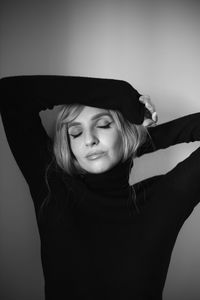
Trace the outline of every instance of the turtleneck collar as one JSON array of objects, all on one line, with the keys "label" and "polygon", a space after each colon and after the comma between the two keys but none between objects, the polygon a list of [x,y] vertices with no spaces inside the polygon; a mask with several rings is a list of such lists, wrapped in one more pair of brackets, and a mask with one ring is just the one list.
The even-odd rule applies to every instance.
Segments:
[{"label": "turtleneck collar", "polygon": [[113,198],[117,198],[128,197],[129,193],[130,186],[129,183],[129,177],[132,165],[132,158],[130,158],[123,162],[120,162],[112,168],[105,172],[97,174],[91,173],[87,173],[83,175],[79,176],[81,177],[81,181],[85,184],[88,189],[94,193],[100,195]]},{"label": "turtleneck collar", "polygon": [[77,216],[78,222],[95,222],[127,222],[132,221],[132,214],[136,212],[134,206],[134,197],[131,186],[129,184],[129,176],[133,162],[132,158],[128,158],[125,162],[120,162],[108,171],[98,174],[89,173],[82,175],[71,177],[70,185],[66,184],[71,187],[72,192],[67,197],[73,201],[70,201],[74,209],[74,216]]}]

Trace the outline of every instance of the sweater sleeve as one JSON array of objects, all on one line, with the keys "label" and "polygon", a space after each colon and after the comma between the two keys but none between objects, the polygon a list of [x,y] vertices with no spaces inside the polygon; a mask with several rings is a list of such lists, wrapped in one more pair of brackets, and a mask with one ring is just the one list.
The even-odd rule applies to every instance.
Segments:
[{"label": "sweater sleeve", "polygon": [[165,149],[171,146],[182,143],[187,143],[196,141],[200,141],[200,113],[195,113],[193,114],[187,115],[165,123],[152,127],[148,128],[148,133],[146,142],[142,146],[138,148],[137,157],[139,157],[144,154],[148,153],[162,149]]},{"label": "sweater sleeve", "polygon": [[45,177],[46,169],[52,158],[51,150],[52,148],[52,143],[43,126],[39,114],[40,110],[45,108],[40,105],[35,103],[31,97],[24,97],[17,93],[16,92],[12,100],[5,97],[0,97],[2,98],[0,106],[1,117],[8,143],[16,162],[27,182],[29,187],[36,211],[38,210],[42,203],[48,192],[47,186],[45,182]]},{"label": "sweater sleeve", "polygon": [[[182,210],[187,217],[200,200],[200,186],[199,182],[200,176],[200,147],[199,147],[190,154],[187,158],[180,162],[171,170],[165,174],[159,176],[158,187],[156,184],[156,191],[161,191],[161,198],[165,198],[165,195],[168,195],[166,204],[167,202],[174,211],[176,211],[175,207],[177,207],[177,211]],[[139,156],[143,154],[161,149],[164,149],[175,144],[192,142],[200,140],[200,113],[194,113],[151,128],[149,128],[149,132],[151,140],[147,146],[143,145],[143,149],[139,149]]]}]

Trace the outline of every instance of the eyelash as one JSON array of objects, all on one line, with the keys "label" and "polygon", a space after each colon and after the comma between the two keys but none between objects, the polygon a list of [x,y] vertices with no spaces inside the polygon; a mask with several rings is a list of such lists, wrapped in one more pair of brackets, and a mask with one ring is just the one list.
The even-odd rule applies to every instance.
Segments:
[{"label": "eyelash", "polygon": [[[97,126],[97,128],[101,128],[106,129],[110,128],[110,126],[112,122],[109,123],[103,126]],[[80,136],[82,132],[76,135],[74,135],[70,134],[70,136],[74,139]]]}]

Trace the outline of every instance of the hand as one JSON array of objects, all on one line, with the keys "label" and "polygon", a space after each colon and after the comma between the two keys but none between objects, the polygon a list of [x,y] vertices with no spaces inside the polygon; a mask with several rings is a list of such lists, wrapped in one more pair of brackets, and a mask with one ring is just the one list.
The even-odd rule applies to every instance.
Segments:
[{"label": "hand", "polygon": [[155,107],[155,106],[151,101],[150,96],[146,95],[142,95],[141,97],[140,95],[139,101],[140,101],[144,104],[146,109],[145,114],[144,120],[142,125],[146,127],[153,127],[157,125],[158,117]]}]

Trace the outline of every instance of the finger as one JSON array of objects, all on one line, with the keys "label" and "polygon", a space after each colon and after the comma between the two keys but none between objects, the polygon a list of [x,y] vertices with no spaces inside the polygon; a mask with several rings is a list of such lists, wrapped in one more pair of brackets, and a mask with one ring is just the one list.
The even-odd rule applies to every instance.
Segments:
[{"label": "finger", "polygon": [[152,114],[156,111],[155,107],[153,103],[151,103],[150,99],[149,101],[145,103],[145,106]]},{"label": "finger", "polygon": [[154,121],[155,122],[159,121],[158,120],[158,116],[156,110],[154,113],[153,111],[152,118]]},{"label": "finger", "polygon": [[154,122],[156,123],[158,121],[158,117],[155,106],[151,101],[151,99],[149,95],[142,95],[142,97],[141,95],[139,99],[145,106],[146,110],[145,115],[146,119],[150,119]]},{"label": "finger", "polygon": [[147,127],[151,126],[154,122],[150,119],[145,119],[143,123],[143,126]]},{"label": "finger", "polygon": [[153,121],[151,120],[153,119],[145,119],[142,125],[145,127],[154,127],[158,125]]},{"label": "finger", "polygon": [[145,107],[145,119],[151,119],[156,122],[158,121],[158,117],[157,112],[152,110],[153,111],[151,111]]},{"label": "finger", "polygon": [[150,100],[150,96],[148,95],[142,95],[139,97],[139,101],[143,103],[144,104],[148,101]]},{"label": "finger", "polygon": [[150,123],[149,119],[146,119],[144,120],[142,125],[145,127],[147,127],[151,124]]},{"label": "finger", "polygon": [[154,105],[151,101],[151,99],[149,95],[143,95],[139,97],[140,102],[142,102],[145,106],[151,113],[155,112],[155,110],[156,110]]}]

